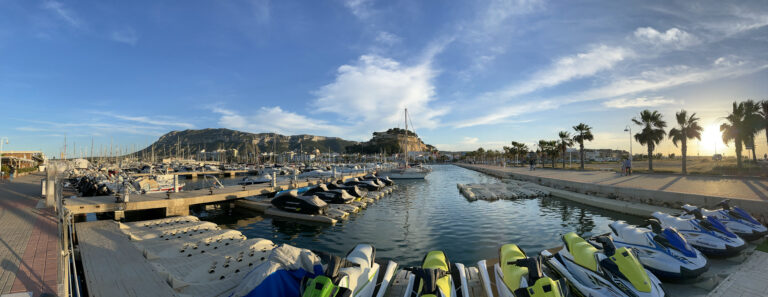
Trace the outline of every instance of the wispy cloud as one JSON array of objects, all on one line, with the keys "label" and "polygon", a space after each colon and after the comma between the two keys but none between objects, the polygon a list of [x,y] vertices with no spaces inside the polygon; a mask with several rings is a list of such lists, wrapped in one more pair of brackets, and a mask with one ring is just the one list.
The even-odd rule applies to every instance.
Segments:
[{"label": "wispy cloud", "polygon": [[664,32],[660,32],[651,27],[642,27],[634,30],[634,37],[640,41],[658,47],[670,47],[680,49],[697,44],[699,41],[696,37],[683,30],[676,28],[671,28]]},{"label": "wispy cloud", "polygon": [[63,3],[55,1],[44,1],[41,7],[48,11],[58,18],[62,20],[68,24],[74,27],[81,27],[82,22],[77,16],[74,11],[65,7]]},{"label": "wispy cloud", "polygon": [[92,113],[101,115],[122,120],[163,127],[178,127],[190,129],[195,127],[193,124],[181,121],[171,120],[162,120],[158,118],[145,116],[132,116],[119,114],[112,112],[93,111]]},{"label": "wispy cloud", "polygon": [[129,27],[127,27],[122,29],[113,31],[110,35],[110,38],[114,41],[131,45],[135,46],[139,39],[138,35],[134,29]]},{"label": "wispy cloud", "polygon": [[536,73],[529,79],[521,83],[517,83],[500,91],[488,93],[483,97],[490,97],[503,100],[530,93],[540,89],[555,86],[565,82],[594,75],[599,72],[613,68],[617,64],[633,54],[631,50],[621,47],[615,47],[604,45],[598,45],[589,50],[584,52],[558,58],[548,67]]},{"label": "wispy cloud", "polygon": [[371,14],[370,8],[372,0],[344,0],[344,5],[349,9],[352,14],[361,19],[364,19],[370,16]]},{"label": "wispy cloud", "polygon": [[296,113],[284,110],[278,106],[272,107],[262,107],[252,113],[243,114],[224,108],[214,108],[213,112],[220,115],[219,124],[227,128],[242,130],[253,132],[274,132],[284,134],[315,133],[326,135],[329,133],[336,135],[341,132],[340,128],[329,124],[325,121],[317,119],[313,119]]},{"label": "wispy cloud", "polygon": [[380,31],[377,35],[375,40],[379,43],[389,46],[391,46],[400,42],[401,38],[398,36],[389,32],[384,31]]},{"label": "wispy cloud", "polygon": [[670,99],[666,99],[660,96],[650,98],[644,97],[640,97],[631,99],[627,98],[619,98],[603,102],[603,105],[610,108],[620,108],[643,107],[652,107],[671,104],[675,103],[675,101]]}]

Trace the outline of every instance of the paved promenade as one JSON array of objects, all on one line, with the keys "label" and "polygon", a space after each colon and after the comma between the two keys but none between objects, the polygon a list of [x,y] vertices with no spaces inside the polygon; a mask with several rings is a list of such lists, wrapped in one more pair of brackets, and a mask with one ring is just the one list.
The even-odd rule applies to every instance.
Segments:
[{"label": "paved promenade", "polygon": [[59,250],[58,243],[59,237],[56,221],[51,209],[36,209],[40,196],[40,180],[43,174],[34,174],[18,178],[12,182],[0,182],[0,295],[12,293],[31,292],[36,297],[44,293],[56,295],[58,291],[59,277]]},{"label": "paved promenade", "polygon": [[534,171],[530,171],[527,167],[509,167],[503,168],[499,166],[487,165],[471,165],[478,167],[499,170],[506,172],[540,177],[553,178],[568,181],[650,190],[730,198],[761,201],[768,201],[768,180],[755,178],[720,177],[708,176],[688,176],[665,174],[634,174],[630,176],[623,176],[619,173],[606,171],[589,171],[546,169],[538,168]]}]

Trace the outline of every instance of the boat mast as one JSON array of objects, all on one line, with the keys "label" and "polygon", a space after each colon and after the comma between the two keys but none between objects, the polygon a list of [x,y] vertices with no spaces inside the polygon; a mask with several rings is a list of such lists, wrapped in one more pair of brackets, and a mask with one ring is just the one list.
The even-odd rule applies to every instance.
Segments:
[{"label": "boat mast", "polygon": [[404,147],[405,154],[404,158],[405,162],[405,168],[408,168],[408,139],[408,123],[407,116],[408,118],[407,112],[407,108],[405,108],[405,113],[404,111],[405,119],[405,149]]}]

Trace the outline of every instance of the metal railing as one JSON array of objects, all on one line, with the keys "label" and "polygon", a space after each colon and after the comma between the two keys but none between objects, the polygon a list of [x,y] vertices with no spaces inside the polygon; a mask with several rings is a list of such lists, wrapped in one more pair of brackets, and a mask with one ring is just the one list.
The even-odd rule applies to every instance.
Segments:
[{"label": "metal railing", "polygon": [[46,193],[46,196],[53,194],[54,198],[54,204],[57,221],[59,237],[60,259],[60,271],[63,288],[59,295],[67,297],[82,297],[81,293],[74,250],[74,224],[73,215],[64,207],[63,196],[63,180],[61,172],[69,168],[65,160],[64,161],[50,162],[46,169],[47,177],[47,183],[53,182],[54,186],[54,193]]}]

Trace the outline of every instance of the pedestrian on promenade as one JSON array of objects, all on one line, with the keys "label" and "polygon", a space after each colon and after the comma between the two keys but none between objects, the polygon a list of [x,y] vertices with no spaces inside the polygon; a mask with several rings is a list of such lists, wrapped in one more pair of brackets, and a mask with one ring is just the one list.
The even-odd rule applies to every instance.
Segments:
[{"label": "pedestrian on promenade", "polygon": [[535,170],[535,160],[533,158],[529,158],[529,170],[531,171]]},{"label": "pedestrian on promenade", "polygon": [[625,168],[626,174],[627,176],[631,175],[631,161],[628,157],[628,159],[626,159],[624,163],[625,163]]},{"label": "pedestrian on promenade", "polygon": [[621,173],[622,177],[624,175],[626,175],[626,165],[625,160],[627,160],[623,158],[620,161]]},{"label": "pedestrian on promenade", "polygon": [[12,182],[15,176],[16,170],[14,166],[10,165],[9,166],[9,181]]}]

